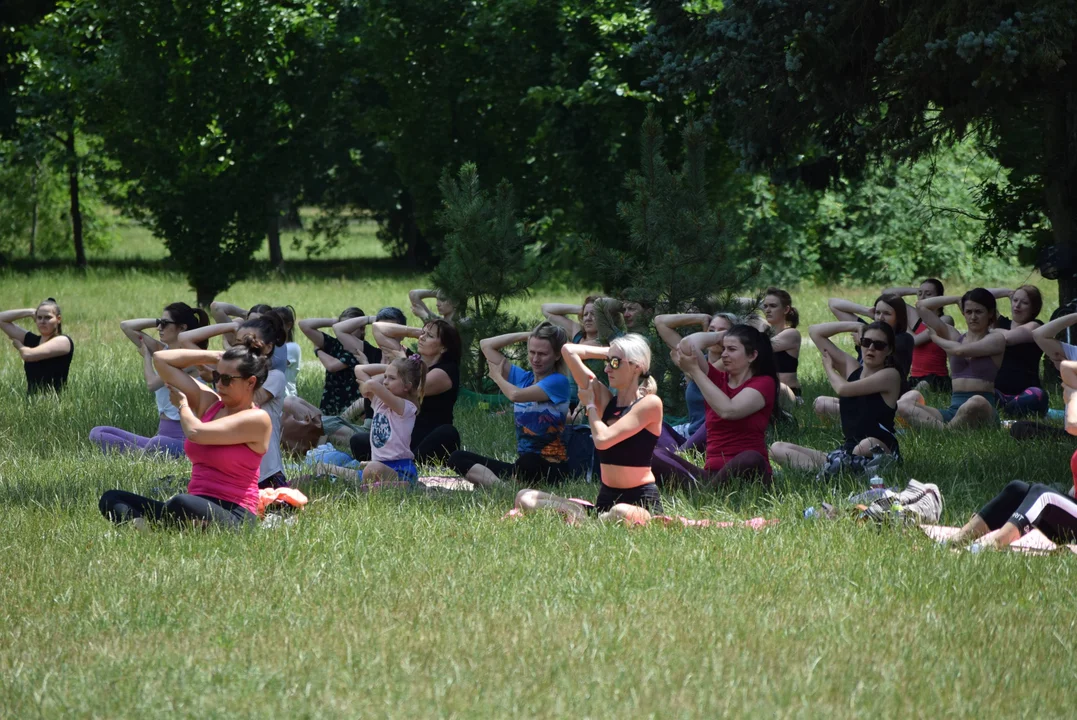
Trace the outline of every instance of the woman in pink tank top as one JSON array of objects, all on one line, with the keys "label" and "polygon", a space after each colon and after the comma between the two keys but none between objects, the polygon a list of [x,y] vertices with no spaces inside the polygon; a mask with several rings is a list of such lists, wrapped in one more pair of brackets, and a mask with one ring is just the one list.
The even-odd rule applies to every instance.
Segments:
[{"label": "woman in pink tank top", "polygon": [[[180,414],[180,422],[186,438],[184,448],[192,463],[192,472],[187,491],[162,502],[121,490],[110,490],[101,497],[99,507],[104,516],[119,524],[129,522],[140,529],[149,521],[238,527],[256,520],[260,462],[271,441],[272,426],[269,415],[254,404],[254,395],[269,373],[269,358],[263,354],[258,338],[249,337],[226,351],[163,350],[154,354],[153,363],[161,379],[170,387],[172,400]],[[195,365],[214,365],[215,392],[197,381],[182,370]]]}]

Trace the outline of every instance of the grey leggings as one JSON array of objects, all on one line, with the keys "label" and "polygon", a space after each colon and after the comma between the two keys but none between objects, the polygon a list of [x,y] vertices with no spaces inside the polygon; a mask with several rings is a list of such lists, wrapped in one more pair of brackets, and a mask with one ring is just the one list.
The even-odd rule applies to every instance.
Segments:
[{"label": "grey leggings", "polygon": [[176,495],[164,502],[120,490],[110,490],[103,494],[99,502],[99,509],[106,518],[118,524],[122,524],[137,518],[168,524],[179,524],[192,521],[232,528],[254,523],[257,518],[254,513],[235,503],[211,497],[184,493]]}]

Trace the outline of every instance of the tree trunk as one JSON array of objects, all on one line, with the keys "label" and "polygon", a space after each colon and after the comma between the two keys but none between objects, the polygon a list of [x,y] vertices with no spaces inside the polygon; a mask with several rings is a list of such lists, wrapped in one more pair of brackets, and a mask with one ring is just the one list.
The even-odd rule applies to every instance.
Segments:
[{"label": "tree trunk", "polygon": [[195,287],[196,297],[196,305],[201,308],[208,310],[208,309],[215,298],[215,292],[211,289],[207,287]]},{"label": "tree trunk", "polygon": [[271,196],[267,203],[267,236],[270,260],[271,265],[279,271],[284,270],[284,263],[280,235],[281,215],[276,196]]},{"label": "tree trunk", "polygon": [[83,236],[83,227],[79,197],[79,174],[78,161],[75,143],[75,133],[73,127],[68,133],[65,139],[65,145],[66,159],[69,183],[70,209],[73,237],[76,259],[76,263],[79,268],[86,268],[87,264]]},{"label": "tree trunk", "polygon": [[1070,92],[1060,93],[1056,102],[1046,113],[1044,138],[1047,164],[1044,175],[1047,213],[1051,223],[1057,255],[1059,271],[1059,303],[1061,307],[1077,300],[1077,94]]}]

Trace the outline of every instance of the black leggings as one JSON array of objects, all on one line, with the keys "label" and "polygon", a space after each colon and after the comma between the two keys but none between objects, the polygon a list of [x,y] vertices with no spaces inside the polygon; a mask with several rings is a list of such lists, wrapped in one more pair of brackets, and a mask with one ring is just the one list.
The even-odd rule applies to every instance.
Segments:
[{"label": "black leggings", "polygon": [[138,518],[169,524],[181,524],[187,521],[200,521],[208,525],[218,525],[230,528],[236,528],[256,521],[256,515],[245,508],[235,503],[206,496],[187,494],[179,494],[163,502],[121,490],[111,490],[104,493],[99,502],[100,511],[108,519],[118,524],[122,524]]},{"label": "black leggings", "polygon": [[508,463],[467,451],[457,450],[448,457],[447,465],[459,475],[464,476],[475,465],[482,465],[502,479],[513,477],[524,482],[539,484],[543,483],[554,484],[561,483],[568,474],[568,463],[550,463],[539,453],[526,453],[519,456],[514,463]]},{"label": "black leggings", "polygon": [[1070,498],[1043,484],[1031,484],[1016,480],[1009,483],[1002,492],[985,505],[978,514],[991,530],[999,529],[1007,522],[1011,522],[1018,527],[1023,536],[1035,527],[1054,542],[1070,542],[1077,538],[1077,502]]},{"label": "black leggings", "polygon": [[[431,461],[443,461],[460,448],[461,442],[459,433],[453,425],[440,425],[421,438],[413,436],[411,446],[416,464]],[[350,436],[349,445],[353,458],[358,461],[371,460],[370,433],[366,430],[361,430]]]},{"label": "black leggings", "polygon": [[593,508],[593,513],[601,513],[610,511],[614,505],[622,503],[642,507],[654,514],[661,514],[663,510],[660,494],[656,483],[650,483],[627,489],[612,488],[602,483]]}]

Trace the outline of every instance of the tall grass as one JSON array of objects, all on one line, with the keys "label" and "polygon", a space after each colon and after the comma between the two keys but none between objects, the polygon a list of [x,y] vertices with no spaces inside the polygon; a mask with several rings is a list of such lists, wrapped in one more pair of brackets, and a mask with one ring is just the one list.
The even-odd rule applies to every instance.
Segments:
[{"label": "tall grass", "polygon": [[[185,461],[101,455],[85,438],[94,424],[116,425],[150,435],[156,426],[154,406],[141,381],[138,355],[116,326],[125,317],[156,315],[165,303],[190,295],[182,278],[168,271],[106,269],[0,275],[0,307],[32,305],[47,295],[59,297],[77,351],[70,386],[63,396],[25,399],[21,365],[12,351],[0,349],[0,714],[6,716],[525,716],[918,715],[1064,716],[1072,703],[1075,575],[1070,558],[955,554],[938,550],[916,533],[799,518],[804,507],[857,489],[852,479],[822,486],[808,473],[784,472],[769,492],[748,485],[716,493],[667,494],[672,512],[727,520],[762,515],[782,520],[766,531],[567,526],[551,516],[502,523],[512,492],[356,495],[326,481],[310,489],[311,503],[294,526],[240,533],[161,532],[142,534],[109,525],[95,507],[101,491],[115,486],[148,493],[161,476],[186,472]],[[1016,444],[1002,430],[967,433],[907,432],[900,438],[906,462],[887,475],[894,484],[912,477],[939,484],[947,500],[945,521],[959,523],[1011,478],[1066,484],[1069,443]],[[291,302],[303,316],[334,314],[346,305],[406,307],[406,290],[424,284],[420,276],[382,274],[376,270],[347,277],[264,277],[240,284],[225,296],[239,303]],[[512,417],[471,408],[457,413],[469,449],[512,456]],[[805,325],[826,319],[825,297],[833,292],[870,302],[872,292],[805,288],[795,294]],[[782,438],[828,449],[840,441],[838,428],[820,426],[806,407],[797,411],[800,429]],[[302,396],[317,401],[322,373],[304,339],[299,387]],[[585,288],[541,288],[515,311],[534,320],[542,300],[575,300]],[[825,392],[817,353],[806,345],[801,364],[808,397]],[[595,487],[576,483],[565,490],[589,498]]]}]

